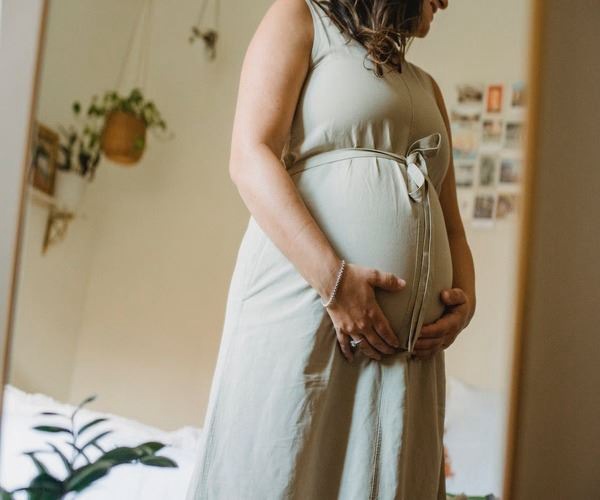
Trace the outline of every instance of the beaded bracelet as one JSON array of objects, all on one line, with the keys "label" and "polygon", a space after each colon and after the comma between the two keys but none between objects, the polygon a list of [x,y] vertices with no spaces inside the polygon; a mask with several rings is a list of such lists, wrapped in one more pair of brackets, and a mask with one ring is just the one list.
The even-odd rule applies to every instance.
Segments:
[{"label": "beaded bracelet", "polygon": [[327,307],[331,304],[334,299],[336,292],[342,276],[345,266],[345,260],[341,259],[341,266],[337,276],[336,282],[329,298],[327,302],[324,303],[321,299],[322,306],[326,308]]}]

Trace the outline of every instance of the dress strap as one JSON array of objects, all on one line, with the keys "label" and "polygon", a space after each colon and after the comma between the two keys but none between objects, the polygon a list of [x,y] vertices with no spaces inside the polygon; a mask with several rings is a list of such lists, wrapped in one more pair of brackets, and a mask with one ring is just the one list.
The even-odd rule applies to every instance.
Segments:
[{"label": "dress strap", "polygon": [[312,64],[316,65],[323,57],[327,53],[336,45],[345,43],[346,39],[343,34],[330,18],[324,10],[312,0],[305,0],[311,14],[313,22],[314,34],[312,51],[311,56]]}]

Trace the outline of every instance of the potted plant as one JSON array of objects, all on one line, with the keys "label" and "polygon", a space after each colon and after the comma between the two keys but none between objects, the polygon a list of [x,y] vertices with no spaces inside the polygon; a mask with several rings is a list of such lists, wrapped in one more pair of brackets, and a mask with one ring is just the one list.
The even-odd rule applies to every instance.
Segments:
[{"label": "potted plant", "polygon": [[[60,204],[69,210],[74,211],[82,199],[87,183],[92,181],[101,158],[100,139],[101,124],[99,120],[89,117],[81,123],[79,128],[72,124],[67,127],[59,125],[58,129],[61,137],[56,172],[57,177],[53,194]],[[73,105],[74,113],[78,118],[80,114],[80,104],[76,101]]]},{"label": "potted plant", "polygon": [[[85,442],[81,443],[83,435],[90,434],[90,430],[109,418],[95,418],[78,427],[75,426],[75,417],[82,407],[96,398],[95,394],[87,398],[77,406],[70,416],[54,412],[41,412],[40,415],[56,417],[67,421],[67,424],[60,422],[49,425],[38,425],[33,429],[46,433],[67,435],[66,443],[72,451],[70,458],[53,443],[48,442],[49,449],[33,450],[23,453],[31,458],[37,470],[37,474],[31,481],[29,485],[9,491],[0,486],[0,500],[15,500],[14,494],[20,491],[27,492],[29,500],[58,500],[77,495],[110,472],[113,467],[125,464],[139,464],[158,467],[179,467],[176,463],[167,457],[155,455],[165,445],[159,442],[149,441],[134,447],[116,447],[106,452],[98,442],[113,431],[104,430],[92,438],[86,437]],[[36,455],[43,453],[49,453],[57,456],[65,467],[64,477],[57,477],[51,474],[47,467]],[[95,459],[91,459],[93,451],[100,453]]]},{"label": "potted plant", "polygon": [[121,96],[115,91],[106,91],[100,100],[95,95],[88,111],[89,116],[104,117],[104,123],[100,138],[100,146],[106,157],[115,162],[126,165],[131,165],[137,163],[145,150],[146,142],[146,130],[151,129],[157,129],[166,130],[167,126],[159,111],[152,100],[146,100],[140,88],[135,87],[128,96]]}]

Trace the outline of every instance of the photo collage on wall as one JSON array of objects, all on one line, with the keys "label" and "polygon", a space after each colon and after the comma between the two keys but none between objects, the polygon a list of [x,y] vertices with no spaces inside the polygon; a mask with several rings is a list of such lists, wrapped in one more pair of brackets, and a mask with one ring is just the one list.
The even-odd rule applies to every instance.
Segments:
[{"label": "photo collage on wall", "polygon": [[453,158],[459,206],[464,223],[474,227],[485,228],[493,227],[495,220],[509,219],[515,215],[519,207],[520,191],[523,167],[523,155],[525,104],[525,84],[520,81],[509,84],[462,84],[456,86],[456,103],[451,109],[450,114],[453,148]]}]

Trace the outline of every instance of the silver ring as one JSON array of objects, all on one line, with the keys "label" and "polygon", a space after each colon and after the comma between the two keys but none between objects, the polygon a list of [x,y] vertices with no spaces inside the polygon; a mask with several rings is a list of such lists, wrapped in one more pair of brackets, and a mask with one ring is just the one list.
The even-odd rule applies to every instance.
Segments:
[{"label": "silver ring", "polygon": [[352,339],[350,340],[350,344],[352,348],[356,348],[356,347],[359,343],[363,341],[364,337],[357,340]]}]

